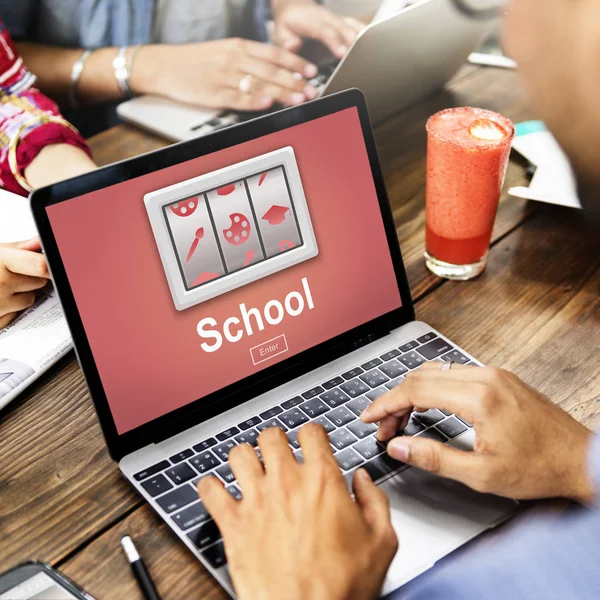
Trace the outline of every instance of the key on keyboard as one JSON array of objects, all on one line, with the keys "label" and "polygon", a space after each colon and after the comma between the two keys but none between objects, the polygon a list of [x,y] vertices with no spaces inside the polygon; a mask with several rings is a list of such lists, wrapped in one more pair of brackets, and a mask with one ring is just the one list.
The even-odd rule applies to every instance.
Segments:
[{"label": "key on keyboard", "polygon": [[252,446],[256,446],[258,437],[258,433],[255,429],[251,429],[242,433],[234,438],[237,443],[240,444],[246,443]]},{"label": "key on keyboard", "polygon": [[198,493],[191,485],[186,484],[158,498],[157,502],[162,509],[169,513],[179,509],[197,500],[198,498]]},{"label": "key on keyboard", "polygon": [[309,421],[309,418],[301,411],[297,408],[294,408],[280,415],[279,414],[279,419],[288,427],[291,429],[298,427],[303,424]]},{"label": "key on keyboard", "polygon": [[214,467],[219,465],[220,461],[212,454],[213,453],[208,451],[197,455],[190,460],[191,464],[196,468],[198,472],[202,474],[207,472]]},{"label": "key on keyboard", "polygon": [[220,539],[220,532],[214,521],[210,520],[188,534],[189,539],[193,542],[196,547],[201,550],[207,546]]},{"label": "key on keyboard", "polygon": [[370,390],[369,386],[359,379],[357,378],[346,382],[340,386],[343,391],[351,397],[356,397],[361,395]]},{"label": "key on keyboard", "polygon": [[308,417],[313,418],[317,417],[325,413],[329,410],[329,406],[325,404],[322,400],[318,398],[313,399],[308,401],[301,405],[300,404],[300,409],[308,415]]},{"label": "key on keyboard", "polygon": [[216,471],[226,484],[235,482],[235,477],[232,472],[229,464],[224,464],[216,469]]},{"label": "key on keyboard", "polygon": [[343,471],[347,471],[356,467],[364,462],[362,458],[355,452],[354,452],[352,448],[347,449],[337,453],[335,457],[338,464]]},{"label": "key on keyboard", "polygon": [[356,419],[356,415],[345,406],[341,406],[328,412],[325,416],[329,420],[338,427],[341,427],[346,424]]},{"label": "key on keyboard", "polygon": [[375,388],[390,380],[378,369],[374,369],[360,376],[360,379],[367,384],[372,388]]},{"label": "key on keyboard", "polygon": [[213,450],[219,457],[223,461],[227,461],[229,453],[237,444],[234,440],[229,440],[213,448]]},{"label": "key on keyboard", "polygon": [[385,451],[385,447],[383,443],[378,442],[376,438],[372,436],[360,442],[353,446],[353,449],[357,451],[367,460],[368,460],[383,453]]},{"label": "key on keyboard", "polygon": [[346,403],[346,406],[351,410],[358,416],[371,404],[370,400],[364,396],[360,396],[353,399]]},{"label": "key on keyboard", "polygon": [[287,431],[287,427],[281,423],[278,419],[274,418],[257,425],[257,431],[261,432],[268,428],[273,427],[277,427],[283,430],[284,432]]},{"label": "key on keyboard", "polygon": [[172,516],[172,520],[183,530],[189,529],[207,520],[209,517],[208,513],[201,501],[196,503]]},{"label": "key on keyboard", "polygon": [[330,406],[334,408],[342,404],[351,398],[338,388],[335,388],[320,395],[320,398]]},{"label": "key on keyboard", "polygon": [[360,420],[357,420],[347,425],[348,430],[355,435],[358,439],[363,439],[369,435],[377,431],[377,426],[374,424],[370,424],[364,423]]},{"label": "key on keyboard", "polygon": [[437,429],[439,429],[445,435],[450,438],[456,437],[467,430],[467,426],[463,424],[460,420],[454,417],[451,417],[436,425]]},{"label": "key on keyboard", "polygon": [[177,465],[171,468],[166,470],[166,474],[175,484],[179,484],[183,483],[192,479],[197,475],[193,468],[186,462]]},{"label": "key on keyboard", "polygon": [[345,429],[339,429],[329,434],[329,438],[330,442],[337,450],[341,450],[354,443],[358,439]]}]

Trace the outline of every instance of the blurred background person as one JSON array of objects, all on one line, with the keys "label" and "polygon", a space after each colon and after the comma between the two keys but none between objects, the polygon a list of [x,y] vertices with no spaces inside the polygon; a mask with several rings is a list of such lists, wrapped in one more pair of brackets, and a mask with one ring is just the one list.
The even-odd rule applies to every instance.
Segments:
[{"label": "blurred background person", "polygon": [[[0,20],[0,188],[25,196],[33,189],[95,169],[89,148],[81,135],[59,112],[57,105],[34,87],[35,77],[25,66],[4,24]],[[38,238],[19,243],[9,244],[0,244],[0,328],[4,327],[14,319],[18,313],[32,305],[36,297],[36,292],[47,284],[49,277],[47,265]],[[5,198],[6,203],[12,199]]]},{"label": "blurred background person", "polygon": [[[264,110],[276,103],[294,105],[316,97],[316,89],[307,82],[317,74],[317,66],[297,55],[305,38],[318,39],[338,58],[345,54],[363,25],[352,18],[340,16],[314,0],[18,0],[0,0],[0,12],[29,68],[37,75],[40,89],[52,97],[68,102],[71,108],[103,104],[94,111],[65,113],[87,136],[117,122],[113,103],[135,94],[151,94],[167,97],[180,102],[218,109]],[[276,45],[268,45],[267,21],[273,21],[272,38]],[[241,83],[252,75],[250,87]]]}]

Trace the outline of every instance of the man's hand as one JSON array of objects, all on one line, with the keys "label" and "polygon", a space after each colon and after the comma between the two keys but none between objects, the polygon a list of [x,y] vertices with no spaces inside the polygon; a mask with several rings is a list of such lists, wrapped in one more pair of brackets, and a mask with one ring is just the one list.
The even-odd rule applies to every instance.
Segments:
[{"label": "man's hand", "polygon": [[48,282],[49,274],[45,258],[41,253],[40,240],[36,238],[30,241],[10,244],[0,244],[0,328],[5,327],[16,317],[19,312],[30,307],[35,301],[35,291],[45,286]]},{"label": "man's hand", "polygon": [[272,7],[275,26],[275,33],[276,43],[286,49],[295,52],[299,50],[302,44],[302,38],[312,38],[320,41],[327,46],[333,55],[339,58],[343,57],[365,25],[358,21],[349,17],[341,17],[326,7],[316,4],[314,0],[273,0]]},{"label": "man's hand", "polygon": [[[309,62],[287,50],[258,42],[234,38],[222,40],[182,45],[147,45],[140,49],[132,70],[132,88],[138,93],[151,93],[168,97],[180,102],[212,108],[225,108],[250,111],[267,109],[275,102],[287,105],[295,105],[316,97],[316,89],[306,81],[318,74],[317,67]],[[240,90],[240,81],[248,75],[252,76],[247,91]]]},{"label": "man's hand", "polygon": [[258,441],[264,462],[264,469],[252,447],[246,444],[235,447],[229,455],[229,463],[244,497],[237,502],[214,477],[202,478],[198,485],[199,494],[222,533],[230,572],[238,596],[241,600],[362,599],[377,598],[389,566],[397,549],[397,540],[390,521],[388,501],[384,493],[376,487],[364,470],[357,471],[354,478],[355,504],[352,500],[331,449],[327,435],[321,425],[307,424],[298,435],[305,463],[297,462],[288,445],[286,436],[278,427],[269,428],[259,436]]},{"label": "man's hand", "polygon": [[378,436],[381,441],[388,440],[404,427],[412,410],[444,409],[457,414],[473,424],[476,435],[474,452],[465,452],[422,437],[396,437],[388,443],[388,452],[393,458],[445,477],[461,481],[475,490],[520,499],[567,497],[584,503],[593,501],[595,492],[587,474],[587,457],[592,433],[547,399],[524,383],[515,375],[500,369],[454,366],[442,372],[440,363],[428,363],[409,375],[403,383],[378,399],[362,413],[361,420],[370,423],[380,421]]}]

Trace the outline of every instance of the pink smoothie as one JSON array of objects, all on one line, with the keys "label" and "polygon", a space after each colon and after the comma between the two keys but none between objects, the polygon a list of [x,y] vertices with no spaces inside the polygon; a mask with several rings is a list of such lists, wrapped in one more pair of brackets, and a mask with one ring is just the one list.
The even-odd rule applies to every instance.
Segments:
[{"label": "pink smoothie", "polygon": [[427,124],[428,140],[426,206],[426,244],[428,253],[439,260],[457,265],[476,263],[484,257],[488,249],[515,129],[510,120],[489,110],[465,107],[445,110],[431,117]]}]

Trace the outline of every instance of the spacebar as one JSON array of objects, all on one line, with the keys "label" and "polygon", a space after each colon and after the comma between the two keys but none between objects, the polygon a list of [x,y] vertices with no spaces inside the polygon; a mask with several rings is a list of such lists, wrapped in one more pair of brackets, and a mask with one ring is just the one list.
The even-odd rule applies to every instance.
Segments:
[{"label": "spacebar", "polygon": [[408,467],[405,463],[392,459],[388,454],[383,454],[361,466],[366,469],[374,482],[398,470],[402,467]]}]

